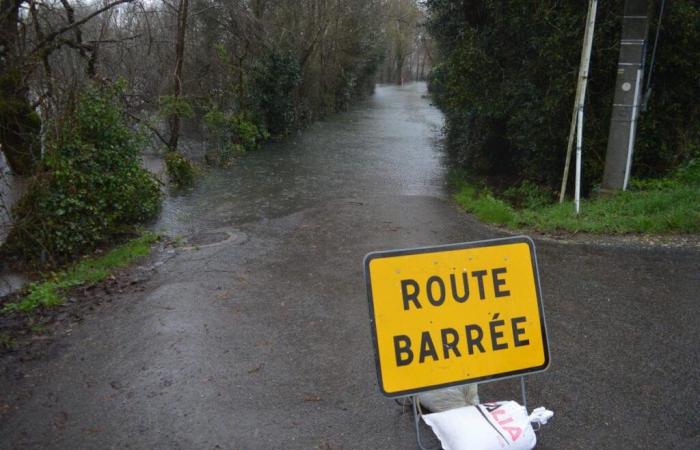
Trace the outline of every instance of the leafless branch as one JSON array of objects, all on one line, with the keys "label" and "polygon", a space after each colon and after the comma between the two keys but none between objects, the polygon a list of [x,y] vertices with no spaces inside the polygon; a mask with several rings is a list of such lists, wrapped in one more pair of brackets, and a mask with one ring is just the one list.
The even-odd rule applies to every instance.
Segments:
[{"label": "leafless branch", "polygon": [[53,32],[48,34],[34,46],[30,53],[35,54],[50,44],[55,39],[59,36],[80,26],[91,20],[93,18],[121,4],[133,2],[135,0],[116,0],[98,9],[85,17],[84,18],[69,24]]}]

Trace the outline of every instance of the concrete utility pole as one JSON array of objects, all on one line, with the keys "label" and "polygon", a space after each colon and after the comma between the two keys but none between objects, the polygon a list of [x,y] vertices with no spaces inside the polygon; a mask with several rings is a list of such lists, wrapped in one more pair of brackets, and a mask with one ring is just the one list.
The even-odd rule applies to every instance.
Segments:
[{"label": "concrete utility pole", "polygon": [[601,192],[613,192],[626,189],[630,176],[636,129],[636,121],[638,116],[644,66],[645,52],[648,29],[648,0],[625,0],[618,67],[604,172]]}]

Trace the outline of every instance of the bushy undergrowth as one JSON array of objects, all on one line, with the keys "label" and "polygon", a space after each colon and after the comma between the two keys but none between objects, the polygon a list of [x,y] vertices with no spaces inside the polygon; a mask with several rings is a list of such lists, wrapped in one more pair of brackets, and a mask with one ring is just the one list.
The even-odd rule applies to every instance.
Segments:
[{"label": "bushy undergrowth", "polygon": [[143,141],[128,125],[119,106],[118,97],[120,86],[108,88],[93,87],[85,91],[75,103],[74,108],[46,128],[51,131],[46,138],[46,150],[37,172],[31,181],[26,194],[12,210],[14,223],[1,253],[40,265],[54,265],[64,263],[76,257],[154,217],[159,209],[161,196],[158,182],[140,165],[140,149]]},{"label": "bushy undergrowth", "polygon": [[203,120],[208,141],[210,147],[207,156],[207,161],[211,164],[226,166],[230,165],[235,157],[248,151],[256,149],[264,142],[269,139],[270,135],[263,125],[257,124],[252,115],[244,113],[238,113],[224,112],[214,107],[204,115]]},{"label": "bushy undergrowth", "polygon": [[545,232],[560,231],[572,231],[619,234],[624,233],[700,233],[700,163],[693,159],[688,165],[676,171],[672,176],[662,179],[633,181],[629,190],[610,197],[601,197],[581,201],[579,216],[575,214],[572,202],[541,204],[538,196],[530,204],[521,204],[519,208],[495,196],[485,188],[480,189],[463,181],[457,183],[456,201],[483,221],[514,228],[528,228]]},{"label": "bushy undergrowth", "polygon": [[196,173],[196,167],[180,153],[177,151],[167,151],[164,158],[168,175],[174,187],[180,189],[192,187],[194,184]]},{"label": "bushy undergrowth", "polygon": [[155,234],[147,233],[139,237],[131,240],[126,243],[111,250],[102,256],[85,259],[67,270],[54,274],[45,281],[30,284],[27,289],[26,295],[17,302],[5,304],[0,311],[4,314],[16,312],[28,313],[38,308],[56,306],[62,304],[64,300],[64,292],[68,289],[85,284],[97,283],[108,277],[113,270],[125,267],[137,259],[149,255],[151,245],[159,238]]}]

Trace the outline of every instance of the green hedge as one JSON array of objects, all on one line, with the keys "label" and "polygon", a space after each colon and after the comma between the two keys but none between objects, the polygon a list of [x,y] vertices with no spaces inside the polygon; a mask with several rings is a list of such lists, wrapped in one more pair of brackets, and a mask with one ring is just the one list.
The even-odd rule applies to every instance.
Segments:
[{"label": "green hedge", "polygon": [[[428,0],[429,28],[437,42],[440,56],[430,80],[430,87],[436,101],[446,114],[449,145],[457,162],[475,176],[486,179],[491,186],[502,190],[529,180],[554,192],[559,188],[573,104],[587,8],[585,2],[570,0],[516,0],[505,2],[494,0],[463,1]],[[677,0],[666,5],[648,110],[641,116],[632,174],[641,178],[663,176],[697,155],[700,148],[700,90],[700,7],[692,0]],[[584,188],[586,192],[601,181],[606,149],[616,72],[623,0],[599,3],[592,57],[584,131]],[[650,39],[655,33],[657,7],[651,7]]]}]

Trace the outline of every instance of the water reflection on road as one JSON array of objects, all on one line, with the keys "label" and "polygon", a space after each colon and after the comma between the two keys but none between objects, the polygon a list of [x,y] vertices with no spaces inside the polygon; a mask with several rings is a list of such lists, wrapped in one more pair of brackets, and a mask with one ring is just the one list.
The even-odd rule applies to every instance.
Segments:
[{"label": "water reflection on road", "polygon": [[313,206],[319,202],[340,198],[354,199],[369,198],[376,194],[444,196],[445,165],[439,139],[443,120],[442,114],[425,100],[426,88],[425,83],[414,83],[403,86],[378,86],[374,95],[353,107],[350,111],[333,115],[280,142],[267,145],[264,149],[250,153],[236,161],[233,167],[225,169],[212,169],[199,179],[192,193],[166,198],[161,217],[154,228],[173,234],[190,234],[202,229],[269,219]]}]

